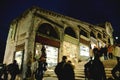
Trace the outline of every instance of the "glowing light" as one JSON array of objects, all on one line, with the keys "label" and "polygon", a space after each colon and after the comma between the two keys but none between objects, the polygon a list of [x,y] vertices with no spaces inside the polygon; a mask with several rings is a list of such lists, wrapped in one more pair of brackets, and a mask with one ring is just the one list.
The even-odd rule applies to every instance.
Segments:
[{"label": "glowing light", "polygon": [[115,37],[116,41],[118,38],[119,37]]}]

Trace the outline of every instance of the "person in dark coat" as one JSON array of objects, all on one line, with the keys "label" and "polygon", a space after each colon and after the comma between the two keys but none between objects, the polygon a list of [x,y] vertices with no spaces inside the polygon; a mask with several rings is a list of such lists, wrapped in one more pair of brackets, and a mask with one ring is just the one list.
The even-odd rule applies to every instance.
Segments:
[{"label": "person in dark coat", "polygon": [[68,61],[65,65],[63,71],[64,75],[63,76],[63,80],[75,80],[74,68],[71,62],[72,61]]},{"label": "person in dark coat", "polygon": [[93,64],[93,80],[106,80],[106,76],[104,66],[102,62],[100,60],[99,50],[97,50],[95,54],[94,52],[95,59],[94,57]]},{"label": "person in dark coat", "polygon": [[36,80],[42,80],[43,78],[44,73],[47,69],[47,66],[46,59],[43,57],[42,56],[38,62],[38,67],[35,73],[35,76]]},{"label": "person in dark coat", "polygon": [[94,64],[93,69],[94,67],[93,72],[93,76],[94,74],[93,79],[96,80],[106,80],[106,76],[103,63],[100,61],[99,57],[95,57],[95,59],[93,61],[93,66]]},{"label": "person in dark coat", "polygon": [[90,59],[84,66],[85,79],[89,79],[89,80],[93,78],[92,72],[93,73],[92,71],[93,67],[92,68],[93,61],[91,56]]},{"label": "person in dark coat", "polygon": [[[89,61],[90,62],[86,63],[84,67],[85,67],[85,74],[87,79],[90,80],[106,80],[106,76],[103,63],[100,61],[100,51],[96,48],[95,47],[93,53],[94,51],[94,59]],[[89,69],[87,69],[88,66]],[[87,71],[88,71],[88,72],[87,73]]]},{"label": "person in dark coat", "polygon": [[103,48],[104,60],[107,60],[108,58],[108,54],[107,56],[108,48],[106,44],[104,48]]},{"label": "person in dark coat", "polygon": [[8,72],[10,73],[11,77],[11,79],[9,80],[15,80],[16,79],[16,75],[19,74],[20,71],[19,68],[18,64],[16,60],[14,60],[13,63],[12,63],[7,66],[8,68]]},{"label": "person in dark coat", "polygon": [[120,59],[118,57],[117,59],[117,65],[113,68],[111,72],[113,77],[116,79],[114,80],[120,80]]},{"label": "person in dark coat", "polygon": [[58,80],[64,80],[64,75],[63,70],[67,60],[67,58],[68,57],[64,56],[62,57],[62,61],[57,64],[57,66],[56,66],[54,71],[58,78]]}]

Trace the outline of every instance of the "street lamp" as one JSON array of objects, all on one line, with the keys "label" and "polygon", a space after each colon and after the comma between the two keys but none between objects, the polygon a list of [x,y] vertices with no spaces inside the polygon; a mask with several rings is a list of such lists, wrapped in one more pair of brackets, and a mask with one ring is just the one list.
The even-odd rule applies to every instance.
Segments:
[{"label": "street lamp", "polygon": [[115,39],[118,40],[118,37],[116,35]]},{"label": "street lamp", "polygon": [[118,43],[118,41],[119,37],[117,35],[115,38],[115,43],[119,44]]}]

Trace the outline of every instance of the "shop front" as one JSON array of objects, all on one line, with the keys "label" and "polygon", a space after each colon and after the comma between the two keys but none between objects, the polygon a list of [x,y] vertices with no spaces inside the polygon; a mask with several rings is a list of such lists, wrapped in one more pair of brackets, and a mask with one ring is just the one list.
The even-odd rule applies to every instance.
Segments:
[{"label": "shop front", "polygon": [[59,50],[60,43],[58,41],[52,40],[51,39],[40,36],[38,36],[36,37],[35,46],[35,58],[38,59],[39,59],[42,54],[40,53],[42,53],[41,51],[42,47],[43,44],[46,50],[46,58],[47,56],[46,60],[47,64],[48,62],[48,67],[49,69],[56,66],[58,62]]},{"label": "shop front", "polygon": [[68,58],[68,60],[72,61],[73,64],[76,64],[78,61],[78,40],[74,38],[67,35],[64,36],[63,47],[63,55],[67,56]]},{"label": "shop front", "polygon": [[81,36],[80,41],[79,47],[80,49],[79,56],[80,54],[79,59],[82,60],[87,60],[90,56],[90,52],[89,54],[90,50],[90,43],[89,39],[85,38],[84,40]]}]

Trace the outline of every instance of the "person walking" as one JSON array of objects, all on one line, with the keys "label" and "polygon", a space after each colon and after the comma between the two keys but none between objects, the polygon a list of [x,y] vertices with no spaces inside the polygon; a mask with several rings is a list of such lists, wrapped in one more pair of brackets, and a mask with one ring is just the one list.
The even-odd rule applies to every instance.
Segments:
[{"label": "person walking", "polygon": [[[98,54],[96,54],[94,59],[93,62],[93,68],[92,66],[93,70],[93,80],[106,80],[106,76],[104,66],[102,62],[101,63],[100,58]],[[96,73],[97,73],[97,74],[96,75]]]},{"label": "person walking", "polygon": [[67,56],[63,56],[62,59],[63,60],[56,65],[58,66],[56,66],[54,71],[58,78],[58,80],[63,80],[64,79],[63,76],[64,75],[63,72],[64,65],[65,65],[67,60]]},{"label": "person walking", "polygon": [[56,67],[55,66],[55,71],[54,69],[56,76],[57,74],[58,80],[75,80],[74,68],[71,62],[71,61],[66,62],[67,60],[67,56],[63,56],[62,59],[62,61],[58,63]]},{"label": "person walking", "polygon": [[68,61],[64,66],[63,71],[64,75],[63,76],[63,80],[75,80],[74,67],[75,66],[73,66],[71,61]]},{"label": "person walking", "polygon": [[16,60],[14,60],[13,63],[9,64],[7,67],[9,74],[10,72],[11,78],[10,80],[16,80],[17,73],[18,75],[20,71],[19,68],[18,64]]},{"label": "person walking", "polygon": [[108,53],[108,48],[106,44],[104,48],[103,48],[104,60],[108,60],[108,56],[107,51]]},{"label": "person walking", "polygon": [[43,57],[42,56],[38,62],[38,67],[35,73],[35,76],[36,80],[42,80],[43,78],[44,73],[47,69],[47,66],[46,59]]},{"label": "person walking", "polygon": [[115,48],[115,52],[116,56],[115,54],[117,62],[117,63],[115,67],[113,68],[111,72],[113,77],[116,79],[114,80],[120,80],[120,46],[118,45],[117,44]]},{"label": "person walking", "polygon": [[117,63],[115,67],[113,68],[111,72],[113,77],[114,77],[115,80],[120,80],[120,59],[117,59]]},{"label": "person walking", "polygon": [[[106,80],[106,76],[103,63],[100,61],[100,53],[98,49],[97,48],[94,52],[94,60],[88,61],[90,62],[86,64],[85,67],[87,67],[88,65],[89,69],[88,80]],[[87,68],[86,69],[87,71]]]},{"label": "person walking", "polygon": [[114,46],[110,45],[108,47],[108,55],[109,59],[113,59],[113,47]]},{"label": "person walking", "polygon": [[92,69],[93,61],[91,56],[90,59],[84,66],[85,79],[86,80],[88,79],[89,80],[93,78],[92,75],[93,77],[92,72],[93,67]]}]

